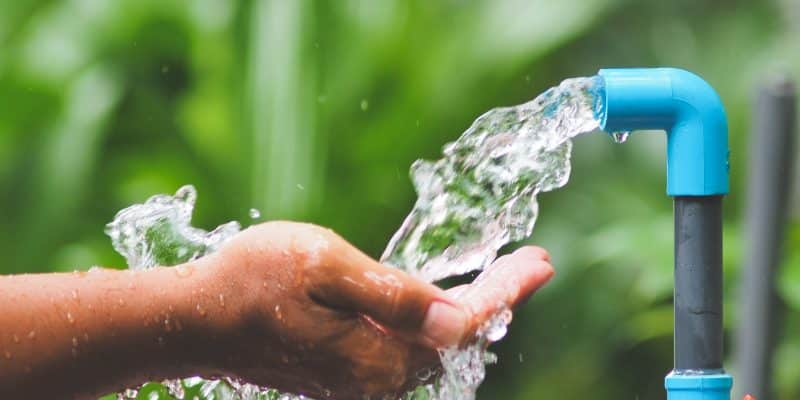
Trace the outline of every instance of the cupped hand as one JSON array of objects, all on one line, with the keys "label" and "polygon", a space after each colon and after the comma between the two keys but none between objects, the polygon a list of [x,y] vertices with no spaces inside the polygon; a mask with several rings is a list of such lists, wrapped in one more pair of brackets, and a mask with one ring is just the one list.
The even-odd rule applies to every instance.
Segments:
[{"label": "cupped hand", "polygon": [[319,398],[360,398],[398,392],[416,383],[415,371],[438,364],[435,349],[464,344],[473,338],[477,328],[502,307],[512,307],[524,300],[552,277],[553,271],[546,251],[537,247],[524,247],[511,254],[499,258],[471,284],[445,291],[396,269],[387,267],[370,258],[331,231],[314,225],[286,222],[269,222],[245,230],[204,261],[214,268],[215,284],[232,302],[226,339],[235,343],[224,346],[211,362],[214,373],[232,375],[249,382]]}]

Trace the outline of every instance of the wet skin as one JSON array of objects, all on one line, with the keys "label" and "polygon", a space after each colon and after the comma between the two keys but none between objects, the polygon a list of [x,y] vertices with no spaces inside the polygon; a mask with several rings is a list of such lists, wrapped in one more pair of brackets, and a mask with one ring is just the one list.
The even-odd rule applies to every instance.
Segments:
[{"label": "wet skin", "polygon": [[0,398],[49,399],[90,399],[147,381],[198,375],[206,377],[231,376],[254,383],[319,398],[346,399],[397,393],[416,384],[416,371],[439,363],[434,348],[467,344],[477,328],[501,306],[521,303],[554,274],[545,250],[527,246],[499,259],[472,283],[445,291],[371,259],[331,231],[314,225],[286,222],[269,222],[244,230],[214,254],[180,266],[137,271],[94,269],[90,272],[5,276],[0,278]]}]

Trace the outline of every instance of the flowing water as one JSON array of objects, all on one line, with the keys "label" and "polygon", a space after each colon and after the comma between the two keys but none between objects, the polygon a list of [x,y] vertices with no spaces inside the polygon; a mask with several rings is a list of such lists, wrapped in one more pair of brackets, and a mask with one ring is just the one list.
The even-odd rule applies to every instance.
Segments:
[{"label": "flowing water", "polygon": [[[537,194],[563,187],[569,179],[572,137],[599,129],[598,116],[602,108],[600,92],[602,81],[599,77],[569,79],[543,93],[531,101],[517,106],[493,109],[480,117],[455,141],[446,145],[443,151],[444,157],[434,162],[419,160],[411,166],[411,176],[418,198],[411,212],[389,242],[381,261],[430,282],[484,268],[494,260],[499,249],[508,243],[525,239],[531,235],[538,213]],[[471,400],[485,376],[485,364],[496,361],[495,356],[485,350],[487,344],[503,337],[511,320],[510,310],[501,310],[478,333],[477,341],[465,349],[449,349],[439,350],[444,372],[435,384],[426,386],[429,397],[438,400]]]},{"label": "flowing water", "polygon": [[[389,243],[380,261],[430,282],[484,268],[493,261],[499,249],[506,244],[527,238],[532,232],[538,213],[537,194],[564,186],[570,175],[571,138],[599,127],[601,79],[596,77],[568,79],[527,103],[512,107],[494,109],[479,117],[459,139],[445,146],[443,158],[435,162],[417,161],[412,165],[411,174],[418,197],[413,209]],[[115,249],[126,258],[130,268],[148,268],[157,265],[174,265],[200,257],[213,251],[241,229],[239,224],[232,221],[209,232],[193,227],[189,224],[197,193],[192,186],[183,186],[174,196],[157,195],[147,201],[122,210],[106,228]],[[513,315],[504,308],[479,330],[475,343],[464,349],[440,349],[442,368],[435,383],[425,385],[406,395],[406,399],[471,400],[485,376],[485,364],[496,362],[496,357],[485,350],[486,346],[504,336]],[[208,400],[243,399],[295,400],[304,398],[229,380],[205,380],[195,377],[181,380],[167,381],[158,386],[175,398]],[[145,398],[132,389],[118,395],[120,399]],[[424,381],[437,371],[420,371],[418,377]],[[256,209],[250,213],[251,218],[260,218]],[[622,142],[627,135],[621,134],[614,139]]]}]

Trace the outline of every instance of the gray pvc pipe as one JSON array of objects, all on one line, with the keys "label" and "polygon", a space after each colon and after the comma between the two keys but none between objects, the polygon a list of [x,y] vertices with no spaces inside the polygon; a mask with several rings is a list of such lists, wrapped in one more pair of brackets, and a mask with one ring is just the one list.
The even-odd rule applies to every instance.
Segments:
[{"label": "gray pvc pipe", "polygon": [[722,370],[723,329],[722,324],[722,196],[674,197],[675,238],[674,301],[674,367],[676,372]]},{"label": "gray pvc pipe", "polygon": [[781,257],[781,249],[793,174],[795,151],[796,101],[794,84],[788,78],[781,78],[759,88],[754,110],[753,130],[751,135],[746,217],[745,259],[739,291],[739,321],[735,335],[736,371],[735,391],[737,399],[748,393],[753,395],[759,400],[768,400],[772,397],[771,384],[773,352],[777,319],[776,311],[775,276]]}]

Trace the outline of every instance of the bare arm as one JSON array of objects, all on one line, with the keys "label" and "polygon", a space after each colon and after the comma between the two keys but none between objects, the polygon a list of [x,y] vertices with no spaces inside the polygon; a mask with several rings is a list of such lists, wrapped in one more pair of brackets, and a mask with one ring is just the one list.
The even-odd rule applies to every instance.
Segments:
[{"label": "bare arm", "polygon": [[338,399],[397,392],[415,383],[413,374],[420,368],[437,364],[434,348],[465,343],[499,305],[512,306],[525,299],[550,278],[553,272],[546,252],[530,246],[500,259],[471,286],[457,288],[458,296],[375,262],[329,230],[305,224],[274,222],[252,227],[235,237],[218,252],[185,265],[136,272],[98,269],[89,272],[6,276],[0,279],[0,398],[50,399],[57,398],[91,398],[148,381],[197,375],[208,377],[226,375],[291,392],[313,395],[330,392]]},{"label": "bare arm", "polygon": [[[214,332],[227,336],[225,329],[232,326],[237,316],[222,311],[224,305],[217,295],[210,268],[201,268],[196,262],[177,269],[159,268],[147,271],[122,271],[96,268],[89,272],[0,276],[0,364],[0,394],[17,394],[16,398],[63,398],[69,393],[89,398],[128,386],[135,386],[150,379],[184,375],[196,369],[206,354],[196,351],[213,344],[211,338]],[[235,311],[236,298],[225,299]]]}]

